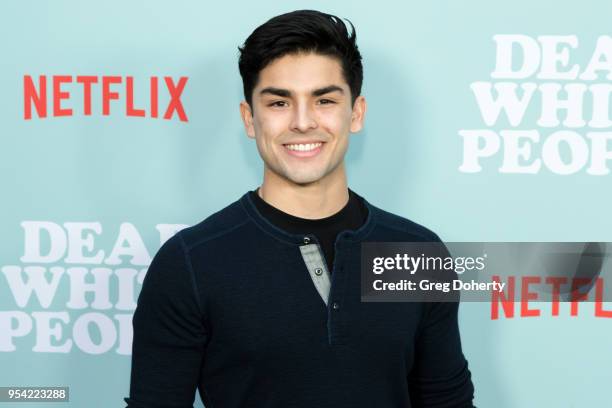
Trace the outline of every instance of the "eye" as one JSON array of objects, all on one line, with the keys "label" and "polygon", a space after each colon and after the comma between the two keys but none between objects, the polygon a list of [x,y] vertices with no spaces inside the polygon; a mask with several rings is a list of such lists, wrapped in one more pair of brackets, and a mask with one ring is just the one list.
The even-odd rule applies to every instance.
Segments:
[{"label": "eye", "polygon": [[269,104],[268,105],[268,106],[273,107],[282,107],[287,106],[287,102],[285,101],[275,101]]},{"label": "eye", "polygon": [[330,104],[334,104],[335,102],[335,101],[328,99],[320,99],[318,102],[323,105]]}]

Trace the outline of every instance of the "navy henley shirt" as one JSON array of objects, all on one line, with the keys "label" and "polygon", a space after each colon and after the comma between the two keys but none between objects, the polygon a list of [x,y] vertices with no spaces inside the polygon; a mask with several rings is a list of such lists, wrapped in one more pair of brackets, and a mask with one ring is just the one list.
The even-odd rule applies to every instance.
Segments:
[{"label": "navy henley shirt", "polygon": [[407,219],[379,209],[358,195],[368,210],[367,220],[357,230],[344,230],[337,235],[328,303],[324,302],[314,285],[299,247],[316,240],[315,235],[293,234],[275,226],[260,213],[247,192],[241,198],[197,224],[182,230],[164,243],[154,257],[143,282],[133,319],[133,344],[130,395],[125,400],[130,408],[192,408],[197,388],[207,408],[269,408],[273,407],[336,408],[471,408],[474,390],[467,362],[462,352],[457,320],[458,303],[360,302],[360,246],[362,242],[405,242],[440,241],[435,233]]}]

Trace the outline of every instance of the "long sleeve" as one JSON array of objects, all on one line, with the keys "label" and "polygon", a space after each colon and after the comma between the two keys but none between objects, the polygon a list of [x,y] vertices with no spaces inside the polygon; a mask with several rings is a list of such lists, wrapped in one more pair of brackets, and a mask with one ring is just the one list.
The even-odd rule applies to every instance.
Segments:
[{"label": "long sleeve", "polygon": [[416,344],[415,351],[415,361],[408,379],[412,404],[413,408],[472,408],[474,390],[467,362],[462,352],[457,318],[459,302],[446,302],[444,303],[428,303],[424,304],[426,312]]},{"label": "long sleeve", "polygon": [[[459,295],[454,301],[436,302],[427,302],[423,304],[424,310],[417,335],[413,368],[408,379],[411,401],[413,408],[473,408],[474,388],[467,362],[462,351],[458,321]],[[433,241],[441,244],[437,249],[437,255],[443,259],[452,255],[435,233]],[[457,278],[457,274],[453,271],[449,273],[444,271],[440,276],[444,281],[451,281]]]},{"label": "long sleeve", "polygon": [[163,244],[151,262],[143,282],[133,319],[133,336],[130,390],[129,397],[124,399],[128,404],[127,408],[180,408],[193,407],[206,340],[206,332],[198,293],[195,287],[193,274],[182,238],[179,232]]}]

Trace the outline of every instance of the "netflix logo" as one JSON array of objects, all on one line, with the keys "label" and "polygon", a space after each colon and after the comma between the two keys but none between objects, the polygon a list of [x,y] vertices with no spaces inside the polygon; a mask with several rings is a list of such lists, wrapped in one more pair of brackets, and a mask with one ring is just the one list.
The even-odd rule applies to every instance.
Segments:
[{"label": "netflix logo", "polygon": [[[523,276],[519,277],[509,276],[504,286],[507,291],[492,291],[491,304],[491,320],[497,320],[503,317],[510,319],[515,317],[538,317],[548,314],[553,317],[560,317],[560,303],[570,302],[569,315],[573,317],[579,316],[579,303],[594,303],[593,312],[595,318],[612,318],[612,310],[603,309],[606,298],[604,296],[604,280],[600,277],[575,277],[570,279],[566,277],[559,277]],[[538,302],[546,308],[530,306],[529,302]],[[495,275],[491,278],[494,282],[501,283],[500,277]],[[595,287],[594,299],[588,295],[594,285]],[[520,314],[515,313],[515,305],[519,305]],[[543,290],[546,285],[550,290]]]},{"label": "netflix logo", "polygon": [[[98,95],[101,103],[101,114],[105,116],[122,113],[129,117],[141,117],[158,118],[163,111],[163,119],[169,120],[176,118],[183,122],[189,122],[181,99],[188,77],[180,77],[177,82],[168,76],[161,78],[153,76],[145,80],[136,80],[131,76],[97,76],[81,75],[77,76],[65,75],[41,75],[36,79],[29,75],[23,75],[24,119],[31,120],[35,114],[39,118],[81,115],[92,116],[92,94]],[[145,88],[148,94],[148,102],[135,107],[134,92],[135,87],[141,91]],[[160,92],[168,102],[160,112]],[[82,108],[78,110],[65,106],[72,101],[74,106],[81,104]],[[78,98],[74,98],[74,94],[79,94]]]}]

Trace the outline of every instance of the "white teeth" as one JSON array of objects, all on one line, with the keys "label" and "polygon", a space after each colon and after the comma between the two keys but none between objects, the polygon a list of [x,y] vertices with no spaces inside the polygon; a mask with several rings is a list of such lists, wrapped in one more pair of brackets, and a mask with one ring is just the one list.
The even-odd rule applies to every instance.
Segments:
[{"label": "white teeth", "polygon": [[322,145],[322,144],[323,143],[319,142],[318,143],[300,144],[291,144],[285,145],[289,150],[300,151],[310,151],[315,149]]}]

